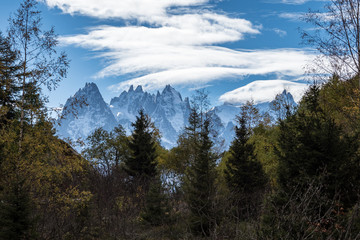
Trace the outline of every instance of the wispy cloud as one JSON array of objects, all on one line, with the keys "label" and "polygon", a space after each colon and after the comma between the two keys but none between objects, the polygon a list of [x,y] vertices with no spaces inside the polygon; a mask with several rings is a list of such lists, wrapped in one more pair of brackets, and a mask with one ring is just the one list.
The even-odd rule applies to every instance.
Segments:
[{"label": "wispy cloud", "polygon": [[314,1],[323,2],[330,1],[328,0],[269,0],[270,2],[275,3],[280,3],[292,5],[299,5],[304,4],[308,2]]},{"label": "wispy cloud", "polygon": [[[110,87],[118,92],[131,85],[141,85],[149,89],[161,88],[167,84],[196,86],[220,79],[231,77],[241,78],[248,75],[255,75],[276,74],[296,77],[302,75],[303,71],[302,67],[312,58],[312,53],[303,50],[295,49],[251,50],[235,50],[218,46],[224,43],[240,41],[250,35],[254,36],[261,33],[261,27],[243,18],[232,18],[223,13],[219,13],[207,7],[209,0],[88,0],[42,0],[52,7],[56,7],[69,14],[79,14],[102,19],[111,19],[118,18],[126,21],[127,25],[116,25],[116,21],[109,25],[103,25],[89,28],[87,33],[71,36],[63,36],[59,39],[63,44],[74,45],[95,51],[98,57],[106,59],[105,67],[95,76],[101,78],[112,76],[122,76],[125,80]],[[287,33],[279,29],[273,30],[283,37]]]},{"label": "wispy cloud", "polygon": [[298,5],[303,4],[312,0],[281,0],[281,3],[287,4],[291,4]]},{"label": "wispy cloud", "polygon": [[45,3],[50,7],[57,7],[65,13],[72,14],[72,15],[77,14],[89,16],[104,19],[112,18],[131,19],[136,19],[144,17],[149,18],[156,16],[163,16],[167,14],[167,9],[173,7],[184,7],[200,5],[208,2],[210,0],[100,0],[60,0],[39,0]]},{"label": "wispy cloud", "polygon": [[276,28],[272,30],[281,37],[285,37],[287,34],[287,32],[283,30]]},{"label": "wispy cloud", "polygon": [[295,21],[301,21],[302,18],[304,18],[306,13],[302,12],[289,12],[285,13],[280,13],[279,16],[281,18],[290,19],[288,20]]},{"label": "wispy cloud", "polygon": [[[289,12],[285,13],[280,13],[278,16],[281,18],[290,19],[288,20],[295,21],[303,21],[304,17],[305,19],[309,13],[301,12]],[[324,21],[329,21],[334,19],[334,16],[332,16],[328,13],[324,13],[326,12],[322,13],[316,13],[317,17]]]},{"label": "wispy cloud", "polygon": [[[120,91],[127,88],[131,85],[141,85],[148,89],[154,89],[163,87],[167,84],[178,85],[185,85],[204,84],[224,78],[242,78],[249,75],[257,75],[276,74],[296,77],[302,75],[304,71],[301,67],[313,59],[307,52],[295,49],[284,49],[268,50],[238,51],[217,47],[212,47],[200,48],[196,48],[180,50],[177,54],[179,54],[183,57],[175,58],[167,53],[155,56],[150,53],[148,61],[143,61],[142,56],[137,56],[138,60],[133,59],[136,63],[131,67],[138,67],[142,66],[142,70],[154,68],[157,63],[159,68],[163,67],[164,69],[133,79],[128,80],[112,86],[111,88],[116,91]],[[124,60],[124,64],[131,61]],[[174,66],[165,66],[172,64]],[[115,66],[114,69],[119,69]]]},{"label": "wispy cloud", "polygon": [[298,102],[309,86],[306,84],[282,80],[258,80],[260,81],[255,81],[247,85],[242,87],[226,93],[221,96],[219,100],[223,102],[226,102],[234,104],[244,103],[252,99],[256,104],[259,103],[272,101],[276,96],[284,90],[290,91],[293,96],[295,101]]}]

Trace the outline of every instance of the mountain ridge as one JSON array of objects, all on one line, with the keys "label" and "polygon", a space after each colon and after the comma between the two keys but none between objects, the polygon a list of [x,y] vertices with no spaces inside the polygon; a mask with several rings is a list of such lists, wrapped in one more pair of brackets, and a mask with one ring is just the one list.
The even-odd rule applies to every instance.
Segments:
[{"label": "mountain ridge", "polygon": [[[83,107],[78,106],[74,108],[78,115],[70,113],[65,119],[60,121],[60,127],[57,128],[58,135],[63,138],[69,138],[74,141],[78,138],[85,139],[96,128],[101,127],[108,131],[119,124],[123,126],[129,136],[132,131],[131,123],[135,121],[137,115],[140,109],[143,109],[145,113],[149,115],[154,124],[159,130],[161,134],[161,143],[165,148],[169,149],[175,146],[179,135],[187,124],[190,111],[190,102],[188,97],[182,98],[181,94],[168,84],[160,93],[152,94],[144,91],[141,85],[135,87],[131,85],[128,91],[124,91],[117,97],[112,98],[109,105],[104,101],[100,92],[95,83],[86,83],[85,87],[78,90],[73,97],[70,97],[65,104],[65,108],[69,107],[75,102],[77,98],[84,98],[88,105]],[[228,103],[222,105],[216,106],[209,110],[209,114],[212,116],[214,129],[217,133],[217,137],[224,140],[226,149],[229,146],[234,136],[235,117],[240,113],[240,106]],[[270,107],[270,103],[263,103],[258,105],[260,112],[264,112],[268,111]],[[291,94],[285,91],[281,94],[289,101],[295,103]]]}]

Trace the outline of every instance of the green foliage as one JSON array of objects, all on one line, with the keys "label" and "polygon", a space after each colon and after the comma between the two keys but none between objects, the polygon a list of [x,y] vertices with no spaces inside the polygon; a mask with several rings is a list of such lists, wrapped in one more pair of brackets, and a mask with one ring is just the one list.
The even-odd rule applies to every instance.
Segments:
[{"label": "green foliage", "polygon": [[260,124],[253,129],[253,134],[250,136],[249,141],[254,147],[254,153],[258,162],[260,162],[264,171],[266,175],[269,179],[269,182],[272,187],[276,187],[277,183],[277,175],[278,161],[276,156],[275,151],[277,144],[278,126],[270,126],[266,124]]},{"label": "green foliage", "polygon": [[157,156],[156,149],[156,139],[151,129],[152,125],[149,117],[145,114],[143,110],[140,110],[135,122],[131,125],[135,127],[129,142],[130,153],[130,157],[125,160],[125,170],[132,176],[146,179],[155,177],[157,173],[157,164],[156,160]]},{"label": "green foliage", "polygon": [[349,142],[350,139],[343,137],[341,128],[337,126],[332,118],[326,115],[319,104],[319,95],[320,91],[318,87],[312,86],[303,98],[298,112],[280,123],[280,131],[278,149],[277,153],[279,161],[279,183],[282,189],[291,191],[295,187],[305,185],[320,175],[324,179],[317,179],[321,182],[326,183],[326,192],[329,198],[333,198],[337,194],[341,194],[343,203],[352,204],[354,200],[355,175],[357,168],[354,161],[355,153],[357,148],[355,142]]},{"label": "green foliage", "polygon": [[163,187],[161,181],[158,176],[150,185],[148,193],[146,194],[145,203],[145,208],[141,214],[142,219],[147,223],[153,226],[157,226],[164,225],[168,224],[170,219],[169,216],[169,207],[166,196],[164,192],[165,189]]},{"label": "green foliage", "polygon": [[3,37],[0,31],[0,124],[4,124],[4,121],[9,121],[15,119],[17,110],[15,108],[16,99],[19,92],[17,85],[16,78],[16,74],[18,71],[19,67],[16,63],[16,53],[11,50],[11,45],[8,39]]},{"label": "green foliage", "polygon": [[245,113],[237,118],[239,125],[235,127],[236,136],[230,147],[230,155],[226,162],[225,177],[228,187],[232,195],[231,199],[235,205],[235,215],[237,219],[247,219],[257,217],[260,207],[262,193],[264,192],[267,181],[266,176],[262,168],[262,165],[258,162],[254,153],[254,145],[249,142],[250,132]]},{"label": "green foliage", "polygon": [[119,125],[109,132],[101,128],[95,129],[95,131],[87,138],[89,145],[82,153],[87,159],[91,160],[95,160],[97,164],[101,166],[103,171],[107,174],[111,174],[112,171],[120,168],[120,164],[123,163],[129,154],[129,149],[127,143],[128,139],[126,135],[125,131],[121,125]]},{"label": "green foliage", "polygon": [[335,75],[321,88],[319,100],[324,112],[327,114],[332,116],[337,125],[341,126],[342,130],[348,135],[353,136],[359,135],[360,131],[360,91],[358,77],[354,77],[345,81],[341,80]]},{"label": "green foliage", "polygon": [[32,219],[31,212],[32,206],[30,200],[29,194],[26,189],[23,180],[13,179],[10,184],[7,188],[0,192],[0,239],[34,239],[33,233],[34,219]]},{"label": "green foliage", "polygon": [[268,197],[265,212],[263,216],[263,223],[262,230],[264,234],[264,239],[304,239],[308,238],[317,239],[324,239],[331,236],[337,239],[348,239],[344,233],[350,229],[352,224],[347,222],[343,217],[356,203],[358,191],[358,180],[359,167],[356,162],[356,151],[359,143],[346,136],[341,127],[336,124],[332,117],[325,112],[320,104],[320,89],[316,86],[311,86],[303,98],[297,112],[280,122],[279,133],[276,153],[279,162],[278,173],[278,188],[274,194]]},{"label": "green foliage", "polygon": [[242,116],[237,118],[239,125],[235,127],[236,136],[230,148],[231,155],[228,159],[226,163],[226,168],[225,173],[229,188],[234,192],[241,192],[247,194],[258,190],[264,188],[267,181],[261,165],[257,160],[254,153],[254,146],[249,140],[250,135],[246,120],[244,116]]},{"label": "green foliage", "polygon": [[209,236],[216,226],[216,213],[214,209],[215,186],[216,172],[215,168],[216,156],[212,151],[212,143],[209,136],[209,120],[205,120],[200,133],[200,137],[199,141],[194,143],[194,147],[196,151],[194,158],[190,165],[187,169],[185,175],[184,190],[186,201],[190,209],[190,225],[192,232],[198,235]]}]

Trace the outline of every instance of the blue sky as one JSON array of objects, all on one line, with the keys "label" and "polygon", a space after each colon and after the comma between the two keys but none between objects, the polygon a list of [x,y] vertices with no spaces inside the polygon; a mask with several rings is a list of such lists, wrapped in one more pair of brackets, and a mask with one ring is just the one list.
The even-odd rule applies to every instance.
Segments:
[{"label": "blue sky", "polygon": [[[44,28],[54,26],[60,37],[60,50],[65,50],[71,61],[68,78],[62,81],[57,89],[49,94],[49,106],[57,106],[65,101],[87,82],[95,82],[108,103],[111,98],[117,96],[131,85],[143,85],[144,89],[152,92],[161,91],[166,84],[170,84],[185,96],[191,96],[195,89],[206,87],[210,94],[211,104],[216,105],[225,101],[233,103],[242,102],[246,99],[252,99],[256,102],[266,101],[283,88],[290,90],[298,100],[305,86],[304,67],[314,58],[314,52],[306,46],[302,45],[298,28],[306,29],[312,27],[306,25],[298,19],[301,14],[307,12],[309,8],[321,10],[326,1],[287,0],[128,0],[41,0],[38,6],[42,12]],[[1,0],[0,19],[0,30],[6,32],[8,15],[17,10],[20,0]]]}]

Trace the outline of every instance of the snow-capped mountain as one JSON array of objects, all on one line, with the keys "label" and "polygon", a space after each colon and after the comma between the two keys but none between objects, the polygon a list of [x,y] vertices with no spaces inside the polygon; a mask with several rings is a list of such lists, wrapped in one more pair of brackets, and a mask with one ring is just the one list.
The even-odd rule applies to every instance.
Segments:
[{"label": "snow-capped mountain", "polygon": [[[132,85],[128,91],[123,91],[118,97],[112,98],[109,105],[105,103],[97,87],[94,83],[87,83],[85,87],[81,89],[72,97],[67,100],[64,109],[69,109],[74,108],[77,117],[71,112],[61,121],[61,125],[58,129],[58,135],[64,138],[68,137],[73,140],[80,138],[84,139],[94,130],[99,127],[110,130],[120,123],[125,129],[127,134],[131,134],[132,128],[131,123],[135,121],[137,115],[140,109],[150,116],[151,120],[160,131],[162,137],[161,140],[162,146],[169,149],[176,146],[176,142],[179,135],[187,124],[190,111],[190,104],[188,98],[183,99],[180,93],[168,84],[161,93],[153,94],[143,91],[142,86],[137,86],[135,90]],[[212,119],[212,124],[218,140],[224,140],[224,148],[228,147],[233,139],[234,135],[235,118],[240,112],[240,105],[226,103],[213,108],[208,112]],[[271,102],[264,102],[255,105],[262,113],[267,112],[276,120],[278,113],[269,111]],[[282,102],[294,106],[296,104],[291,94],[284,90],[284,92],[278,96]],[[76,105],[76,99],[84,100],[88,105],[82,106]]]},{"label": "snow-capped mountain", "polygon": [[[224,146],[226,150],[229,147],[232,141],[235,136],[234,127],[237,123],[236,122],[236,117],[240,112],[241,103],[237,104],[232,104],[225,102],[223,105],[217,106],[211,109],[209,112],[213,122],[213,127],[217,133],[217,137],[224,140]],[[280,118],[284,118],[286,116],[285,105],[289,106],[293,110],[297,105],[291,93],[284,90],[281,94],[278,94],[274,100],[270,102],[260,102],[253,105],[258,109],[260,114],[264,114],[267,113],[272,120],[275,121]],[[279,107],[278,110],[274,109],[274,105]]]},{"label": "snow-capped mountain", "polygon": [[135,90],[132,85],[128,91],[122,92],[119,97],[111,98],[110,107],[118,122],[125,128],[128,134],[130,134],[132,129],[130,124],[135,121],[137,115],[140,109],[143,109],[145,113],[149,115],[157,128],[160,130],[162,137],[162,146],[169,148],[175,146],[178,134],[182,131],[183,127],[186,125],[190,109],[189,99],[187,97],[183,100],[179,92],[177,91],[168,84],[163,91],[156,94],[151,94],[143,91],[142,87],[138,86]]},{"label": "snow-capped mountain", "polygon": [[60,121],[60,125],[57,129],[59,136],[63,138],[69,138],[74,141],[80,138],[85,139],[95,128],[101,127],[107,130],[112,130],[118,124],[108,105],[106,104],[95,83],[86,83],[85,87],[77,91],[74,96],[70,97],[65,103],[63,113],[63,117]]}]

